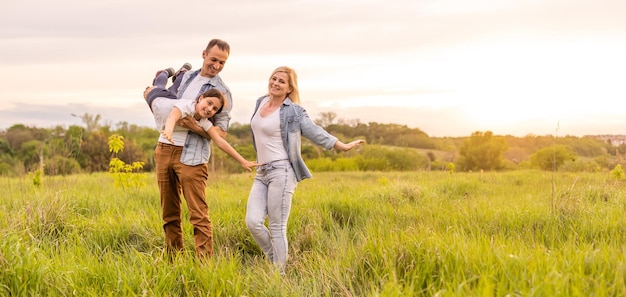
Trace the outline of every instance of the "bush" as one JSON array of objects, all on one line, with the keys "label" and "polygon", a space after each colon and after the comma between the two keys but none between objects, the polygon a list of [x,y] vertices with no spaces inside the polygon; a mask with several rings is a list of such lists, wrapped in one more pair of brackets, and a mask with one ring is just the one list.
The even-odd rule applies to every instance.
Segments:
[{"label": "bush", "polygon": [[360,170],[366,171],[370,171],[374,170],[379,171],[416,171],[420,169],[428,169],[430,161],[427,156],[414,149],[408,148],[388,147],[376,145],[369,145],[361,149],[362,153],[356,157],[356,160]]},{"label": "bush", "polygon": [[561,145],[554,145],[556,146],[546,147],[539,150],[531,156],[530,160],[532,165],[537,168],[548,171],[553,170],[557,170],[568,160],[575,160],[576,156],[568,147]]},{"label": "bush", "polygon": [[626,176],[621,165],[619,164],[615,166],[610,172],[611,177],[617,179],[622,180],[626,179]]},{"label": "bush", "polygon": [[307,161],[306,160],[307,167],[312,171],[316,171],[320,172],[325,171],[358,171],[359,169],[356,159],[352,158],[337,158],[335,161],[330,158],[317,158]]},{"label": "bush", "polygon": [[66,175],[80,172],[80,164],[75,160],[57,155],[52,157],[52,159],[48,160],[45,167],[45,175]]}]

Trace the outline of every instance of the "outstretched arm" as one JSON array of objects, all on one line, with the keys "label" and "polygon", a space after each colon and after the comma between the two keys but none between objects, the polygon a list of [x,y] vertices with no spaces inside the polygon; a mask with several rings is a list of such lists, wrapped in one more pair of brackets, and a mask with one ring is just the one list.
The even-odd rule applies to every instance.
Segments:
[{"label": "outstretched arm", "polygon": [[334,146],[335,149],[343,151],[348,151],[356,147],[357,147],[361,146],[359,145],[365,143],[365,140],[356,140],[346,144],[338,140],[337,140]]},{"label": "outstretched arm", "polygon": [[208,133],[211,138],[220,149],[226,153],[239,162],[244,169],[251,171],[252,167],[258,166],[259,164],[255,162],[249,161],[242,157],[225,139],[220,136],[220,131],[223,131],[218,127],[212,126],[208,131]]},{"label": "outstretched arm", "polygon": [[169,141],[173,144],[172,136],[174,127],[179,119],[181,119],[182,115],[182,114],[181,110],[177,107],[173,107],[166,120],[165,127],[163,131],[161,131],[162,135]]}]

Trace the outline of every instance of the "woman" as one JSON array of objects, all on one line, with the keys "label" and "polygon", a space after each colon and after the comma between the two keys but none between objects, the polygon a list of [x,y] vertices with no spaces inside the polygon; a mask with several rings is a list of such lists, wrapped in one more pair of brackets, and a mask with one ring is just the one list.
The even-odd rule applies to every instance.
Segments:
[{"label": "woman", "polygon": [[[248,198],[246,218],[247,227],[267,258],[278,266],[283,275],[287,257],[287,223],[291,206],[292,196],[299,181],[312,177],[302,158],[300,149],[302,136],[327,149],[347,151],[359,146],[365,140],[356,140],[346,144],[340,141],[312,121],[300,105],[297,82],[297,76],[294,70],[286,66],[282,66],[273,71],[269,79],[268,94],[258,99],[251,121],[252,138],[257,154],[257,164],[264,164],[259,166]],[[264,224],[267,215],[269,230]]]}]

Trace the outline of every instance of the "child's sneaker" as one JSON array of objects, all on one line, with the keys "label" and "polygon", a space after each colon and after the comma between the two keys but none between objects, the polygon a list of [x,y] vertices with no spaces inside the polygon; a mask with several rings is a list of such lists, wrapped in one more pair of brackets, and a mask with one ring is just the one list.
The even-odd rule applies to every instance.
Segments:
[{"label": "child's sneaker", "polygon": [[[168,68],[160,71],[166,71],[168,75],[168,77],[174,76],[175,74],[175,70],[171,67]],[[158,76],[158,71],[157,74]]]},{"label": "child's sneaker", "polygon": [[172,75],[172,81],[175,81],[178,76],[183,74],[188,71],[192,69],[192,65],[189,63],[184,63],[178,71]]},{"label": "child's sneaker", "polygon": [[156,80],[158,77],[160,73],[165,72],[167,76],[167,78],[172,77],[176,71],[171,67],[165,69],[157,71],[153,80],[153,85],[155,85]]}]

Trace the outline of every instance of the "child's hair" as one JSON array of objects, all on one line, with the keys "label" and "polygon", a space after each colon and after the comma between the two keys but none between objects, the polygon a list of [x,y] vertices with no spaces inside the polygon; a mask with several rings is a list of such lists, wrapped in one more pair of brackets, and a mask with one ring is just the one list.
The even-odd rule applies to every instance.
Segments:
[{"label": "child's hair", "polygon": [[211,88],[206,91],[197,97],[196,102],[197,104],[201,98],[212,97],[217,97],[221,104],[221,106],[216,113],[216,114],[221,112],[226,105],[226,102],[225,97],[222,92],[217,89]]}]

